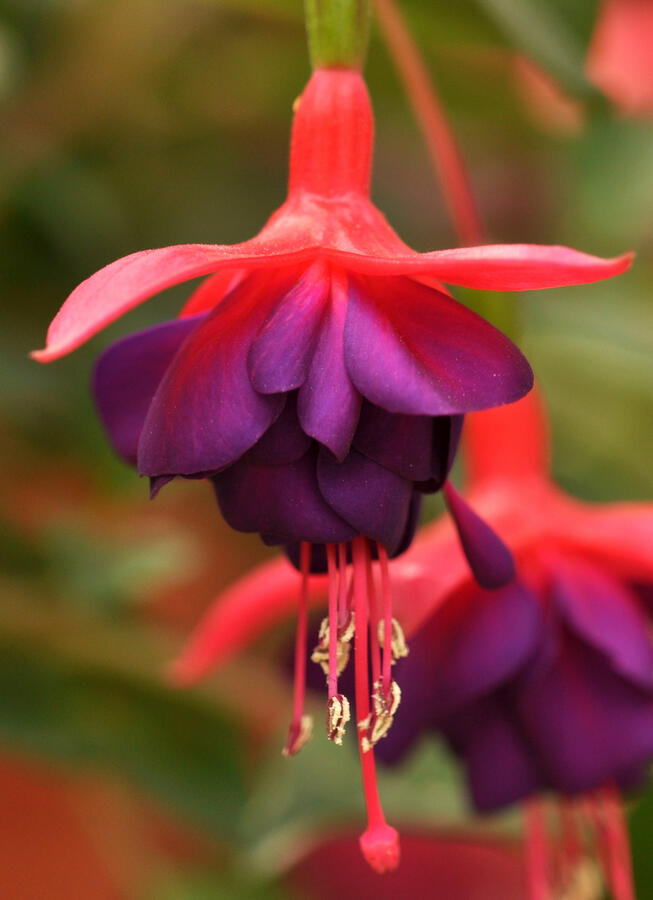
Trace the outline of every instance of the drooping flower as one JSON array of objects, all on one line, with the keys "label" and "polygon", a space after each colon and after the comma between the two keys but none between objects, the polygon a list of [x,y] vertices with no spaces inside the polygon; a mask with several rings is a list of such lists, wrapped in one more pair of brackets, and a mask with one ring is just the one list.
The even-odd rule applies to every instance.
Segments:
[{"label": "drooping flower", "polygon": [[[563,494],[549,479],[545,423],[534,394],[509,409],[484,412],[469,418],[465,436],[469,466],[468,499],[502,535],[514,554],[519,579],[495,592],[486,592],[466,576],[440,590],[429,614],[419,613],[403,624],[412,632],[419,625],[419,636],[412,640],[412,656],[402,664],[404,681],[421,685],[402,708],[402,719],[382,750],[398,756],[423,727],[443,727],[465,760],[475,803],[482,809],[498,807],[545,788],[571,793],[588,791],[612,780],[627,787],[637,781],[653,754],[653,654],[647,593],[653,583],[653,506],[649,504],[589,505]],[[419,550],[421,560],[429,550],[433,567],[444,562],[449,548],[444,528],[439,523],[427,530]]]},{"label": "drooping flower", "polygon": [[46,349],[34,355],[45,362],[68,352],[136,304],[176,282],[216,272],[200,286],[177,319],[118,342],[103,355],[96,370],[95,389],[100,414],[118,452],[151,479],[154,491],[174,476],[212,478],[223,514],[237,529],[260,532],[269,542],[341,542],[362,534],[383,544],[391,555],[405,542],[414,487],[436,489],[442,485],[455,450],[458,417],[466,412],[513,401],[530,389],[532,373],[522,355],[503,335],[449,297],[436,278],[478,288],[518,290],[597,280],[622,272],[628,265],[628,255],[608,262],[563,248],[492,246],[419,254],[404,245],[369,200],[373,121],[367,92],[360,73],[345,69],[317,69],[300,100],[293,125],[288,199],[255,239],[236,246],[187,245],[133,254],[97,272],[74,291],[50,326]]},{"label": "drooping flower", "polygon": [[[629,266],[630,255],[606,261],[565,248],[520,245],[479,247],[419,254],[404,245],[369,199],[373,122],[368,94],[360,72],[345,68],[317,68],[298,103],[293,124],[288,198],[255,238],[238,246],[187,245],[133,254],[106,267],[75,289],[49,328],[47,346],[34,357],[47,362],[70,351],[132,307],[175,283],[208,274],[176,319],[121,340],[106,351],[95,366],[94,390],[100,414],[117,452],[151,479],[153,493],[173,477],[211,478],[223,516],[236,529],[260,533],[266,542],[286,545],[300,567],[305,587],[309,571],[326,565],[330,574],[331,610],[320,642],[329,679],[329,737],[340,739],[349,714],[347,699],[337,691],[338,652],[343,658],[355,631],[359,736],[369,798],[374,794],[372,744],[390,727],[400,694],[390,674],[392,641],[384,647],[382,673],[377,625],[382,619],[391,634],[392,610],[387,560],[411,543],[420,492],[442,488],[454,457],[462,414],[514,401],[530,390],[533,373],[519,350],[496,329],[452,299],[439,280],[481,289],[520,290],[586,282],[617,275]],[[474,572],[485,585],[505,583],[514,573],[509,553],[450,487],[445,493]],[[295,753],[311,732],[303,712],[307,590],[303,589],[298,626],[295,707],[286,750]],[[381,813],[369,831],[367,853],[383,869],[397,856]],[[382,586],[378,610],[372,589],[371,559],[378,557]],[[367,620],[371,621],[369,651],[375,663],[372,696],[367,685]],[[349,559],[354,572],[352,597],[345,586]]]},{"label": "drooping flower", "polygon": [[653,42],[653,4],[648,0],[602,0],[599,14],[589,49],[586,66],[589,79],[615,103],[622,112],[629,115],[653,115],[653,56],[651,49]]},{"label": "drooping flower", "polygon": [[[422,530],[407,553],[390,563],[394,613],[410,640],[411,654],[399,660],[392,676],[403,686],[403,701],[393,728],[376,748],[384,761],[397,762],[424,731],[444,732],[466,765],[473,800],[479,809],[493,809],[551,789],[567,795],[595,791],[611,781],[626,789],[640,781],[653,754],[653,643],[650,630],[650,605],[653,582],[653,505],[644,503],[585,504],[566,495],[549,479],[546,426],[537,398],[533,393],[514,405],[469,416],[464,427],[469,474],[466,498],[502,536],[514,554],[519,579],[493,592],[482,588],[473,579],[456,545],[456,533],[450,522],[440,521]],[[278,560],[244,579],[214,605],[176,666],[179,680],[190,683],[290,611],[293,572]],[[613,826],[617,812],[608,797],[611,819],[604,825],[612,845],[619,847],[624,838]],[[324,602],[325,579],[312,579],[311,602]]]}]

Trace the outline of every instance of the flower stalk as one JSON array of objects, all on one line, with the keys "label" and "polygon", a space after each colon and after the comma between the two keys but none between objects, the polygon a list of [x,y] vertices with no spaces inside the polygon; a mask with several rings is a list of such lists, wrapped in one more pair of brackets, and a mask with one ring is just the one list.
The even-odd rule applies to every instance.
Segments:
[{"label": "flower stalk", "polygon": [[314,69],[338,67],[361,69],[364,63],[368,41],[370,13],[369,0],[306,0],[305,6],[306,24],[311,62]]},{"label": "flower stalk", "polygon": [[[444,199],[453,228],[462,247],[487,242],[487,236],[474,194],[462,151],[432,77],[399,7],[395,0],[374,0],[376,15],[381,33],[423,136],[430,161]],[[504,295],[485,295],[477,298],[473,308],[516,342],[519,338],[520,326],[515,299]]]},{"label": "flower stalk", "polygon": [[397,4],[392,0],[375,0],[375,8],[380,29],[421,131],[456,232],[463,246],[481,243],[484,239],[483,228],[461,151],[429,72]]}]

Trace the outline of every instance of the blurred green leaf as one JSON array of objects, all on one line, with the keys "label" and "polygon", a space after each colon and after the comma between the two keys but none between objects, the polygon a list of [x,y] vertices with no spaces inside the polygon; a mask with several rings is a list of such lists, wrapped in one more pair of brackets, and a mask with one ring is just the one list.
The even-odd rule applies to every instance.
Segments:
[{"label": "blurred green leaf", "polygon": [[232,718],[199,693],[179,692],[168,688],[157,675],[163,668],[162,644],[135,629],[108,628],[81,617],[66,616],[32,605],[25,596],[2,602],[0,612],[0,742],[8,748],[126,779],[177,813],[211,831],[228,836],[244,801],[243,771],[238,728]]},{"label": "blurred green leaf", "polygon": [[[352,743],[353,735],[348,735],[342,748],[331,743],[318,731],[314,739],[296,756],[289,760],[282,757],[279,750],[284,740],[280,737],[267,761],[259,768],[260,776],[242,816],[241,829],[248,851],[247,857],[258,871],[273,874],[283,871],[321,829],[353,822],[364,823],[365,811],[358,755]],[[425,740],[403,765],[392,768],[378,767],[379,789],[388,820],[397,824],[408,822],[414,825],[460,826],[469,822],[469,812],[458,766],[443,745],[433,740]],[[511,826],[511,816],[488,819],[491,828]]]},{"label": "blurred green leaf", "polygon": [[91,612],[96,616],[115,613],[147,589],[151,597],[158,585],[169,586],[188,578],[197,559],[193,543],[181,533],[169,532],[156,536],[147,536],[135,541],[102,540],[97,534],[89,534],[82,523],[58,521],[46,523],[41,535],[41,548],[49,563],[49,582],[57,599],[63,597],[67,603]]},{"label": "blurred green leaf", "polygon": [[642,799],[636,801],[629,817],[629,826],[635,883],[637,897],[642,898],[653,897],[653,856],[650,851],[651,835],[653,831],[653,789],[650,787]]},{"label": "blurred green leaf", "polygon": [[598,501],[636,499],[653,494],[653,478],[650,465],[650,448],[653,441],[653,397],[650,390],[653,352],[653,331],[644,324],[651,319],[648,299],[638,297],[637,279],[632,274],[615,282],[550,292],[545,301],[542,294],[520,298],[526,309],[525,348],[552,414],[556,475],[564,486],[579,496]]},{"label": "blurred green leaf", "polygon": [[478,5],[502,28],[518,50],[531,57],[554,75],[563,86],[580,95],[593,95],[595,91],[586,80],[583,73],[584,57],[584,48],[576,38],[567,21],[547,3],[540,0],[477,0]]},{"label": "blurred green leaf", "polygon": [[201,871],[171,873],[157,878],[152,888],[144,893],[143,900],[283,900],[288,900],[288,891],[269,883],[253,880],[252,875],[244,872],[233,873]]}]

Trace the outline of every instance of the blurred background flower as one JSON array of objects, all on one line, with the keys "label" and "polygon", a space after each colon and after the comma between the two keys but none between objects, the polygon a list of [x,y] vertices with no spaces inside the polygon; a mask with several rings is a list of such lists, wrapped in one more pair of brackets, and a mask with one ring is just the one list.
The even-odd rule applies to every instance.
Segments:
[{"label": "blurred background flower", "polygon": [[[344,827],[361,816],[355,755],[317,740],[290,764],[278,756],[292,700],[266,646],[232,663],[200,690],[178,694],[167,688],[162,673],[212,596],[270,554],[255,537],[233,534],[219,520],[206,484],[173,484],[150,506],[146,487],[110,454],[93,414],[88,385],[92,360],[109,341],[175,314],[188,292],[177,288],[131,314],[72,358],[43,370],[26,358],[70,288],[109,260],[143,246],[247,239],[284,198],[290,107],[309,73],[300,0],[26,0],[4,0],[0,6],[0,216],[4,306],[0,406],[0,557],[0,733],[4,814],[0,820],[0,895],[9,898],[218,898],[306,896],[304,882],[283,879],[325,827]],[[579,498],[601,501],[651,499],[653,276],[653,122],[620,117],[584,76],[585,58],[601,7],[595,0],[462,0],[458,2],[406,0],[401,4],[421,44],[465,152],[481,211],[495,241],[569,244],[606,257],[631,246],[639,253],[636,267],[617,282],[522,296],[524,347],[552,411],[555,480]],[[366,72],[378,122],[373,197],[408,244],[422,250],[455,244],[444,205],[388,57],[375,30]],[[457,768],[440,744],[428,739],[404,769],[382,776],[388,814],[406,825],[458,835],[480,825],[466,807]],[[653,791],[632,802],[630,823],[639,896],[652,896]],[[517,54],[574,106],[539,101],[532,80],[514,75]],[[495,835],[516,835],[517,819],[512,813],[481,821]],[[440,512],[431,500],[424,517]],[[281,627],[277,647],[289,637]]]}]

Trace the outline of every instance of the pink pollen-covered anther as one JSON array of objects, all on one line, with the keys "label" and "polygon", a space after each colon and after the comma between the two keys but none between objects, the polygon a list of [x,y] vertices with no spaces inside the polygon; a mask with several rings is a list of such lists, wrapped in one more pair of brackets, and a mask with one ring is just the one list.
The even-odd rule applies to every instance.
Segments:
[{"label": "pink pollen-covered anther", "polygon": [[395,870],[400,863],[400,842],[397,830],[384,823],[369,827],[360,837],[359,841],[362,853],[369,864],[377,873],[382,874]]}]

